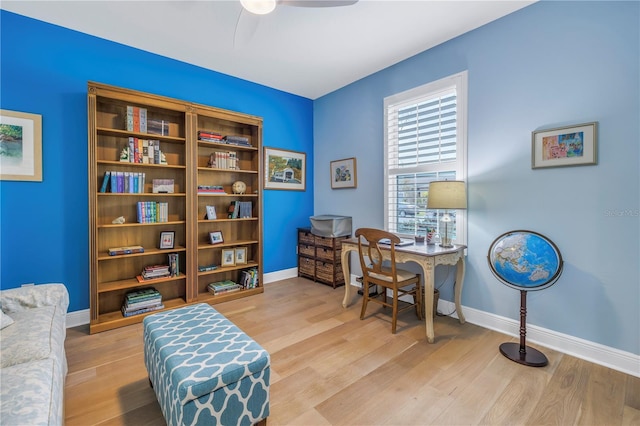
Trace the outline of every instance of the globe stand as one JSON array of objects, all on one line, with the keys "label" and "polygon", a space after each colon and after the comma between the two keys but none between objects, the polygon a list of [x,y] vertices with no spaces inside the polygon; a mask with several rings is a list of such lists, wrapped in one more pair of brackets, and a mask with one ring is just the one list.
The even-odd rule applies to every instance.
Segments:
[{"label": "globe stand", "polygon": [[533,348],[526,346],[526,306],[527,290],[520,290],[521,294],[520,321],[520,342],[519,344],[511,342],[501,344],[499,348],[501,353],[510,360],[527,366],[540,367],[546,366],[548,363],[546,356],[541,352]]}]

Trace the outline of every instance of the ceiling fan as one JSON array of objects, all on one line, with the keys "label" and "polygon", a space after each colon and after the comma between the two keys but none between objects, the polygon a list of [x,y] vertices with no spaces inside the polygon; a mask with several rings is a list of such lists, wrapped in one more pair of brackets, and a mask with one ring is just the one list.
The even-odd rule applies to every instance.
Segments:
[{"label": "ceiling fan", "polygon": [[360,0],[240,0],[242,7],[235,29],[234,40],[234,46],[237,41],[244,42],[249,41],[257,29],[259,21],[257,15],[265,15],[274,11],[277,6],[288,6],[314,8],[320,8],[346,6],[353,5]]},{"label": "ceiling fan", "polygon": [[281,5],[301,7],[327,7],[348,6],[357,3],[358,0],[240,0],[241,3],[244,9],[255,14],[267,14],[273,11],[277,4]]}]

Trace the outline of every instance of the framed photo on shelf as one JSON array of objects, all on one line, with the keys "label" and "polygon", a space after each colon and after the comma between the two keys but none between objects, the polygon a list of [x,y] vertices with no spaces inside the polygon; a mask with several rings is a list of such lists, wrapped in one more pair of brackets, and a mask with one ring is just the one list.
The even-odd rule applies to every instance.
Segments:
[{"label": "framed photo on shelf", "polygon": [[211,244],[219,244],[224,242],[222,231],[215,231],[209,233],[210,241]]},{"label": "framed photo on shelf", "polygon": [[537,130],[532,132],[532,169],[554,167],[589,165],[593,165],[597,164],[597,122],[593,122],[583,124],[544,130]]},{"label": "framed photo on shelf", "polygon": [[330,163],[331,189],[351,188],[357,188],[356,157],[332,161]]},{"label": "framed photo on shelf", "polygon": [[306,187],[306,153],[279,149],[264,147],[265,174],[265,189],[286,190],[294,190],[305,191]]},{"label": "framed photo on shelf", "polygon": [[235,263],[238,264],[247,264],[247,248],[245,247],[237,247],[239,248],[235,248]]},{"label": "framed photo on shelf", "polygon": [[225,267],[226,266],[235,266],[236,262],[235,257],[235,250],[233,249],[223,249],[222,252],[222,257],[221,266]]},{"label": "framed photo on shelf", "polygon": [[175,232],[173,231],[164,231],[160,233],[160,241],[159,248],[162,249],[173,249],[174,247]]},{"label": "framed photo on shelf", "polygon": [[206,205],[206,219],[210,220],[214,220],[217,219],[216,211],[215,206]]},{"label": "framed photo on shelf", "polygon": [[42,181],[42,115],[0,109],[0,152],[4,153],[0,157],[0,180],[21,181]]}]

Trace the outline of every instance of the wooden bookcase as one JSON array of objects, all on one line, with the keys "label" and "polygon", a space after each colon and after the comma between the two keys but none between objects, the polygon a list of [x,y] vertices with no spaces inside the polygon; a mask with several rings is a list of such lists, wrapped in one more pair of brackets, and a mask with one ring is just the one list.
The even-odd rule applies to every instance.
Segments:
[{"label": "wooden bookcase", "polygon": [[[90,333],[98,332],[140,322],[146,314],[124,317],[121,308],[126,293],[139,288],[153,286],[161,293],[165,309],[201,302],[214,304],[263,292],[262,231],[262,118],[136,91],[90,82],[88,86],[88,131],[89,153],[88,160],[90,251]],[[159,141],[159,149],[167,162],[158,164],[121,161],[121,153],[129,144],[130,138]],[[102,189],[105,171],[144,175],[144,185],[139,185],[140,193],[117,193]],[[210,282],[228,280],[239,281],[242,272],[254,268],[256,272],[257,287],[215,296],[206,290]],[[172,277],[140,282],[136,279],[146,265],[168,264],[168,253],[178,253],[180,274]],[[168,222],[138,223],[138,204],[141,200],[168,204]],[[151,131],[150,121],[161,124],[161,134],[127,130],[127,106],[146,109],[147,129]],[[250,146],[235,146],[221,141],[217,143],[198,141],[198,130],[248,138]],[[236,152],[236,169],[208,167],[209,157],[216,152]],[[227,218],[227,208],[232,201],[251,201],[251,217],[233,219]],[[221,267],[222,250],[246,248],[246,263]],[[173,179],[174,193],[153,193],[153,179]],[[108,249],[125,246],[142,246],[145,252],[113,256],[109,256]],[[173,249],[159,249],[160,232],[171,231],[175,234]],[[225,193],[199,194],[198,185],[220,186]],[[224,243],[212,245],[209,241],[209,232],[222,231]],[[215,206],[219,219],[211,220],[205,219],[206,206]],[[232,187],[237,180],[246,184],[246,194],[234,194]],[[217,269],[201,272],[199,266],[215,265]],[[121,224],[113,224],[113,220],[121,216],[126,220]]]},{"label": "wooden bookcase", "polygon": [[312,234],[310,228],[298,228],[298,276],[308,278],[320,283],[332,286],[334,289],[339,286],[343,286],[345,282],[341,261],[341,241],[350,238],[349,236],[339,237],[323,237]]}]

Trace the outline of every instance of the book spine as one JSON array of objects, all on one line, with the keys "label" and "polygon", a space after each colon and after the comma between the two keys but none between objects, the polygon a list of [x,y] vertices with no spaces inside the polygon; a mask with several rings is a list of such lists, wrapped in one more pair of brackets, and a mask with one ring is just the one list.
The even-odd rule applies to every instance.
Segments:
[{"label": "book spine", "polygon": [[106,171],[104,175],[102,185],[100,191],[101,193],[105,193],[107,190],[111,174],[111,172],[110,171]]}]

